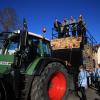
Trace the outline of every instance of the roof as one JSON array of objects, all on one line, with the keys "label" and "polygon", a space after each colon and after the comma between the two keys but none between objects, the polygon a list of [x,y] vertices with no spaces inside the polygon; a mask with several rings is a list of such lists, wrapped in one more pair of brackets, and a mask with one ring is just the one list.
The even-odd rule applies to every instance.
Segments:
[{"label": "roof", "polygon": [[[44,37],[38,34],[30,32],[28,32],[29,35],[34,36],[38,38],[43,39]],[[49,39],[45,38],[45,40],[50,41]]]},{"label": "roof", "polygon": [[[45,38],[41,35],[31,32],[28,32],[29,35],[42,39],[44,39],[48,41],[51,41],[49,39]],[[20,30],[15,30],[17,31],[13,31],[16,33],[20,33]]]},{"label": "roof", "polygon": [[[45,39],[47,41],[51,41],[49,39],[45,38],[41,35],[31,32],[28,32],[29,35],[42,39]],[[0,34],[3,35],[3,33],[5,33],[7,35],[11,33],[11,34],[16,33],[14,34],[19,34],[20,32],[20,30],[15,30],[14,32],[1,32]]]},{"label": "roof", "polygon": [[100,44],[97,44],[93,47],[98,47],[96,48],[100,47]]}]

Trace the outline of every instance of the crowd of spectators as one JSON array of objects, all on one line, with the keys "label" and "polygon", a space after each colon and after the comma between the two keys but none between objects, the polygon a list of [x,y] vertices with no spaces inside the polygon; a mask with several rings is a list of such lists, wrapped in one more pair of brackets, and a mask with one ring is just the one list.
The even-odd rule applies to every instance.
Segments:
[{"label": "crowd of spectators", "polygon": [[93,71],[86,70],[84,66],[82,64],[79,68],[79,72],[80,70],[78,77],[78,85],[79,89],[77,89],[81,92],[82,96],[80,97],[79,95],[80,99],[81,100],[87,100],[86,93],[86,89],[89,87],[93,87],[97,89],[97,94],[100,95],[100,65],[99,63],[97,68],[96,66]]}]

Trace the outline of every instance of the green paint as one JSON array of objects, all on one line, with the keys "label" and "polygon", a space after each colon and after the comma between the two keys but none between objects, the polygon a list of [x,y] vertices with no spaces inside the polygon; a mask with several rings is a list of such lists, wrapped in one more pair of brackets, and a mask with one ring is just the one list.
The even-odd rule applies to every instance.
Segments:
[{"label": "green paint", "polygon": [[0,61],[4,61],[13,62],[14,56],[15,55],[0,55]]},{"label": "green paint", "polygon": [[6,66],[0,65],[0,74],[6,74],[10,71],[11,67],[11,66],[6,65],[8,66]]},{"label": "green paint", "polygon": [[25,72],[27,75],[32,75],[34,70],[39,62],[42,58],[40,57],[38,58],[37,58],[32,62],[34,63],[31,63]]},{"label": "green paint", "polygon": [[11,64],[13,63],[14,55],[0,55],[0,74],[5,74],[9,72],[11,68]]}]

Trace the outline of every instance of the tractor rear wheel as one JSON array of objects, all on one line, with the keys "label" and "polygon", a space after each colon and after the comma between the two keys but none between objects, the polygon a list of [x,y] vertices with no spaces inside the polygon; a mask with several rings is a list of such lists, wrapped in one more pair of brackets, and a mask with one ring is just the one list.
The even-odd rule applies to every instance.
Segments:
[{"label": "tractor rear wheel", "polygon": [[69,78],[67,70],[64,65],[59,62],[54,62],[50,63],[46,66],[44,70],[41,74],[40,76],[36,76],[33,81],[30,95],[31,96],[31,100],[66,100],[68,96],[69,84]]}]

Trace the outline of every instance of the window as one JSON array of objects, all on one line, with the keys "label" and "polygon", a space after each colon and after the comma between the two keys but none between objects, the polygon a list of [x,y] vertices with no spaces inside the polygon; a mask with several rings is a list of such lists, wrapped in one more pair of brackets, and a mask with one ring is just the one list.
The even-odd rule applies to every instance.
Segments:
[{"label": "window", "polygon": [[47,43],[43,43],[43,49],[44,55],[46,55],[50,56],[51,54],[49,46]]},{"label": "window", "polygon": [[36,51],[37,55],[38,54],[42,53],[40,52],[39,43],[40,43],[39,39],[37,39],[33,38],[32,41],[33,46],[33,50]]},{"label": "window", "polygon": [[8,48],[7,53],[11,55],[15,53],[15,52],[18,47],[18,42],[11,42],[8,46]]}]

